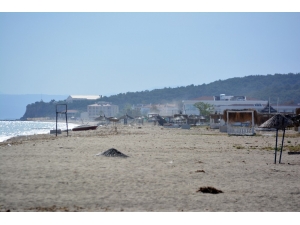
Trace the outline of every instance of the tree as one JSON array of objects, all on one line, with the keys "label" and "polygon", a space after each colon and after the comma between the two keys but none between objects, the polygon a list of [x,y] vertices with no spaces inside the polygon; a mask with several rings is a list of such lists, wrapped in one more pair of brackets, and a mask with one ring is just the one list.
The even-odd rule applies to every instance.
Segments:
[{"label": "tree", "polygon": [[199,111],[200,115],[205,117],[206,119],[214,109],[213,105],[206,103],[202,102],[198,102],[194,104],[195,107],[199,109]]}]

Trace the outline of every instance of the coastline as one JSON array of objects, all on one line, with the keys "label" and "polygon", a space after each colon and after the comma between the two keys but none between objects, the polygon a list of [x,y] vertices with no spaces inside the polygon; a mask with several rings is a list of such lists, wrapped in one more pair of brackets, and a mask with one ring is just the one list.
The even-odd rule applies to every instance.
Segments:
[{"label": "coastline", "polygon": [[[51,130],[56,128],[56,121],[50,120],[25,121],[15,120],[0,120],[0,143],[8,140],[15,137],[29,136],[33,135],[50,133]],[[80,125],[81,124],[77,121],[71,121],[73,122],[68,122],[68,130],[72,130],[75,127]],[[58,120],[58,129],[60,129],[65,126],[65,132],[66,130],[65,121]]]},{"label": "coastline", "polygon": [[[34,212],[39,211],[85,211],[100,212],[109,211],[118,212],[122,211],[135,212],[147,211],[165,212],[169,211],[210,212],[230,212],[234,211],[249,212],[295,212],[299,211],[300,204],[298,200],[300,193],[299,181],[300,173],[300,160],[298,156],[288,155],[285,146],[282,157],[282,164],[274,164],[274,154],[275,134],[262,132],[254,136],[229,136],[216,130],[212,130],[201,127],[194,127],[189,130],[181,129],[170,129],[147,124],[142,126],[131,126],[117,125],[117,133],[112,125],[103,126],[93,131],[70,132],[68,138],[65,132],[57,136],[45,134],[14,138],[0,144],[0,167],[1,175],[0,190],[0,211]],[[299,135],[290,130],[286,132],[285,145],[296,145],[299,141]],[[125,158],[107,157],[98,155],[111,148],[116,149],[129,157]],[[219,194],[210,194],[198,192],[199,188],[208,186],[213,187],[224,192]]]}]

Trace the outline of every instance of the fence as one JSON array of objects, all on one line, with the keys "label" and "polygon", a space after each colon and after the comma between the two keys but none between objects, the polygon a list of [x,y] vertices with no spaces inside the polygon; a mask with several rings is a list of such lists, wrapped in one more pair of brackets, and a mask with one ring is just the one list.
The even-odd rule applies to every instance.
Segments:
[{"label": "fence", "polygon": [[254,129],[254,127],[239,127],[228,125],[227,128],[227,133],[230,135],[239,135],[244,136],[249,135],[253,135],[255,134]]}]

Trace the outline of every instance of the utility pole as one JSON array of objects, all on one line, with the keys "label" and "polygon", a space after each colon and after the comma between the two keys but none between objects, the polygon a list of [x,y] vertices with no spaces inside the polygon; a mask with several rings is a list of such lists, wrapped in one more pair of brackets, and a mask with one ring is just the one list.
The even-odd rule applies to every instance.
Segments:
[{"label": "utility pole", "polygon": [[271,112],[270,111],[271,105],[270,100],[270,96],[269,99],[269,115]]}]

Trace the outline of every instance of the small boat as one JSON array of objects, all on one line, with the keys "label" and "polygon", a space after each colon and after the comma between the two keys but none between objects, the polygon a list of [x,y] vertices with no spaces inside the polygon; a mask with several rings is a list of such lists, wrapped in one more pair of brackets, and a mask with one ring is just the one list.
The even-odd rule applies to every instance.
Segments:
[{"label": "small boat", "polygon": [[98,126],[96,125],[97,126],[86,125],[82,125],[77,127],[76,127],[71,130],[74,131],[79,131],[92,130],[96,130]]}]

